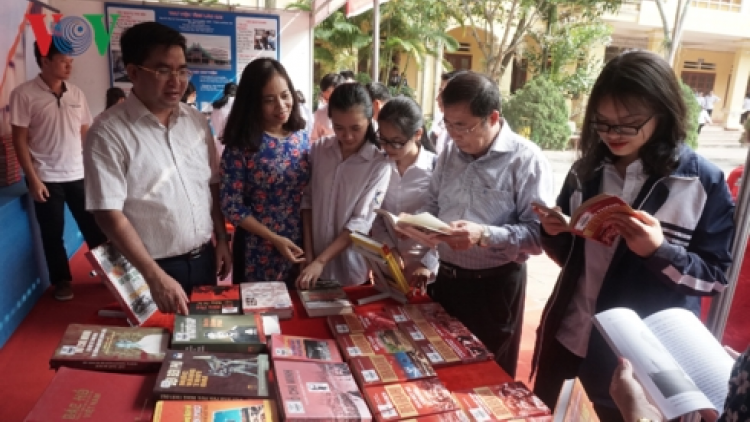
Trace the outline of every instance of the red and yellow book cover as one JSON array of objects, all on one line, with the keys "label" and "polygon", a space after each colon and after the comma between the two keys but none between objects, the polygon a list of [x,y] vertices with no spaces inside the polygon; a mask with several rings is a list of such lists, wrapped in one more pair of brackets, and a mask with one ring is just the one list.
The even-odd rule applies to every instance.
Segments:
[{"label": "red and yellow book cover", "polygon": [[387,306],[383,309],[387,315],[397,323],[400,323],[409,321],[436,320],[448,318],[452,318],[439,303],[433,302],[427,302],[429,303],[411,304],[391,306]]},{"label": "red and yellow book cover", "polygon": [[390,329],[397,329],[396,322],[384,312],[367,312],[365,313],[360,313],[337,315],[327,317],[327,322],[330,330],[333,335],[340,335]]},{"label": "red and yellow book cover", "polygon": [[407,336],[414,347],[427,357],[433,367],[438,368],[462,363],[462,357],[458,355],[454,349],[447,343],[443,339],[428,321],[424,320],[400,322],[399,327],[403,333]]},{"label": "red and yellow book cover", "polygon": [[397,352],[393,354],[369,356],[354,357],[349,360],[349,364],[356,379],[361,386],[379,385],[393,383],[404,382],[419,379],[429,378],[437,376],[428,359],[421,352],[416,351]]},{"label": "red and yellow book cover", "polygon": [[572,215],[570,223],[570,229],[574,234],[597,241],[607,246],[611,246],[619,236],[618,232],[610,223],[612,215],[621,213],[635,215],[634,211],[627,202],[617,196],[604,194],[600,194],[584,202]]},{"label": "red and yellow book cover", "polygon": [[371,408],[375,413],[375,420],[380,421],[386,421],[406,419],[460,410],[460,406],[451,394],[437,378],[394,384],[365,387],[364,394]]},{"label": "red and yellow book cover", "polygon": [[70,324],[66,330],[50,361],[50,366],[54,369],[64,366],[68,367],[113,372],[155,372],[159,371],[169,343],[169,332],[165,329],[159,328],[121,327],[77,324]]},{"label": "red and yellow book cover", "polygon": [[479,387],[464,390],[454,391],[453,394],[472,421],[478,422],[487,421],[504,421],[535,417],[545,417],[551,414],[550,409],[521,382],[512,382],[496,385]]},{"label": "red and yellow book cover", "polygon": [[122,374],[91,371],[61,367],[26,418],[25,422],[44,422],[68,420],[80,420],[117,422],[152,421],[154,402],[150,397],[156,378],[156,374]]},{"label": "red and yellow book cover", "polygon": [[202,286],[194,286],[190,296],[189,311],[190,314],[214,314],[235,315],[240,314],[240,289],[239,285],[220,286],[218,285],[206,285]]},{"label": "red and yellow book cover", "polygon": [[590,400],[583,386],[578,378],[566,380],[564,384],[556,405],[555,412],[556,416],[562,415],[560,420],[564,422],[599,422],[598,417]]},{"label": "red and yellow book cover", "polygon": [[291,360],[308,361],[331,362],[339,363],[343,361],[335,341],[330,339],[318,339],[303,337],[275,334],[271,336],[270,353],[272,360]]},{"label": "red and yellow book cover", "polygon": [[279,420],[274,400],[253,399],[251,400],[207,401],[158,401],[154,413],[153,422],[228,422],[232,421],[239,422],[275,422]]},{"label": "red and yellow book cover", "polygon": [[[459,320],[451,318],[452,319],[437,319],[429,320],[428,324],[432,327],[434,332],[438,334],[442,340],[450,346],[461,358],[464,363],[484,361],[494,359],[494,356],[476,336],[472,333]],[[416,323],[423,332],[429,332],[425,324],[421,324],[417,321]]]},{"label": "red and yellow book cover", "polygon": [[280,408],[285,421],[290,422],[315,420],[319,421],[342,420],[366,422],[372,420],[372,416],[362,395],[358,388],[348,365],[344,363],[322,363],[312,362],[278,361],[275,365],[275,374],[279,391]]},{"label": "red and yellow book cover", "polygon": [[470,422],[470,420],[463,410],[454,411],[420,417],[409,419],[404,419],[403,422]]},{"label": "red and yellow book cover", "polygon": [[388,354],[399,352],[414,350],[414,346],[408,340],[403,333],[398,330],[380,330],[378,331],[337,336],[336,340],[346,360],[358,356],[368,356]]}]

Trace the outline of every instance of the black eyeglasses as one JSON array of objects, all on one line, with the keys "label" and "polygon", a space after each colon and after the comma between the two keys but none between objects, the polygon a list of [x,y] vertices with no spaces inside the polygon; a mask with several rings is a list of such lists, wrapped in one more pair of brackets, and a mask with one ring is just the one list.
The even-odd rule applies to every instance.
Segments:
[{"label": "black eyeglasses", "polygon": [[596,121],[592,121],[591,124],[595,131],[602,133],[609,133],[612,131],[619,135],[628,136],[633,136],[637,135],[644,126],[656,116],[652,115],[642,123],[639,125],[611,125],[601,122]]},{"label": "black eyeglasses", "polygon": [[397,141],[393,140],[389,140],[382,137],[378,131],[376,134],[378,142],[381,145],[390,147],[390,148],[398,150],[404,148],[409,142],[408,140],[404,142]]}]

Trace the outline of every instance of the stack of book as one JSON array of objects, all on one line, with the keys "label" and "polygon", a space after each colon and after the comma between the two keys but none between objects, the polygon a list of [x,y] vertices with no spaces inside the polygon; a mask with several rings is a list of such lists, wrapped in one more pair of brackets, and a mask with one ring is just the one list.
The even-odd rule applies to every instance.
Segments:
[{"label": "stack of book", "polygon": [[319,282],[313,289],[297,291],[300,299],[309,317],[318,317],[336,315],[349,314],[353,312],[353,305],[349,300],[347,294],[339,284],[334,282]]},{"label": "stack of book", "polygon": [[258,313],[266,315],[275,315],[282,320],[293,318],[293,308],[292,301],[285,283],[274,281],[266,281],[264,282],[241,283],[241,300],[243,313]]}]

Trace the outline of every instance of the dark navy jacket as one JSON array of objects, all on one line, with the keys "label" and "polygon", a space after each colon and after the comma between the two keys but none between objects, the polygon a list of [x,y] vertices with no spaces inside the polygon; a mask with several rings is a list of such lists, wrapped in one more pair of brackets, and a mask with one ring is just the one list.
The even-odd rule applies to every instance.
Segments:
[{"label": "dark navy jacket", "polygon": [[[605,275],[595,308],[596,313],[617,307],[626,307],[634,310],[643,318],[661,310],[676,307],[686,308],[698,314],[700,310],[700,296],[710,295],[723,290],[727,283],[725,272],[731,261],[730,246],[734,230],[733,214],[734,206],[721,170],[686,146],[679,149],[678,167],[671,175],[664,177],[653,176],[648,178],[632,205],[658,218],[664,234],[665,241],[650,258],[642,258],[630,251],[624,241],[620,241]],[[567,233],[551,236],[542,233],[542,245],[546,253],[562,267],[556,286],[544,310],[537,334],[537,340],[532,367],[536,368],[541,359],[556,359],[544,352],[554,342],[562,320],[571,302],[585,265],[584,239]],[[597,403],[613,406],[607,390],[617,362],[616,357],[596,328],[592,328],[587,355],[579,371],[579,376],[592,400]],[[568,216],[583,202],[600,193],[603,168],[599,168],[592,179],[582,184],[574,170],[570,172],[556,203]]]}]

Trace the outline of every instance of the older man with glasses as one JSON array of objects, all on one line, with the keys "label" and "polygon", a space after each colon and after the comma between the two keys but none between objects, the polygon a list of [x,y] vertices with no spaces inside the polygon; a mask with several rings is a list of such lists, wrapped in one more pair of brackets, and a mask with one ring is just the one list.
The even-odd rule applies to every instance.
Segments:
[{"label": "older man with glasses", "polygon": [[185,59],[186,40],[179,32],[155,22],[146,22],[135,25],[124,32],[120,41],[123,60],[133,88],[131,94],[124,103],[105,111],[89,131],[84,150],[86,177],[87,209],[93,212],[97,222],[113,244],[144,275],[160,311],[187,313],[188,296],[193,286],[216,283],[216,276],[225,277],[232,265],[222,213],[219,206],[218,187],[219,180],[215,144],[207,121],[197,110],[179,102],[191,76]]},{"label": "older man with glasses", "polygon": [[501,116],[501,97],[497,85],[486,76],[469,71],[458,73],[449,81],[441,94],[445,126],[451,141],[438,159],[430,185],[427,205],[423,209],[451,225],[453,233],[442,237],[438,249],[440,265],[435,282],[429,290],[431,297],[462,322],[495,354],[496,360],[511,376],[515,376],[521,333],[526,281],[526,261],[531,254],[541,254],[540,224],[532,208],[532,202],[552,204],[554,197],[552,171],[548,161],[536,145],[514,133]]}]

